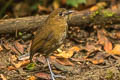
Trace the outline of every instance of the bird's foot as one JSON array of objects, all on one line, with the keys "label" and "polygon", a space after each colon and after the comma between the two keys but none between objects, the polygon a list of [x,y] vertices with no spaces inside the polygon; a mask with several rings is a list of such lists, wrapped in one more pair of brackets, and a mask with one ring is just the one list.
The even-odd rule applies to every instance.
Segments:
[{"label": "bird's foot", "polygon": [[47,60],[48,66],[50,71],[51,77],[52,80],[56,80],[54,79],[58,77],[65,78],[67,78],[65,76],[57,75],[54,74],[51,68],[50,63],[48,57]]}]

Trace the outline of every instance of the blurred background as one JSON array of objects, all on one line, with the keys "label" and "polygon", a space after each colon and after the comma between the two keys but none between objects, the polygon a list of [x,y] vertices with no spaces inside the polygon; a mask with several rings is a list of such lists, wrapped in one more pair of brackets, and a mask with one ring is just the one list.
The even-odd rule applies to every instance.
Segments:
[{"label": "blurred background", "polygon": [[120,1],[118,0],[0,0],[0,18],[12,18],[21,17],[30,16],[37,15],[48,14],[53,10],[57,8],[60,8],[63,7],[61,8],[65,7],[63,8],[78,10],[78,11],[83,10],[90,9],[92,11],[99,9],[107,8],[111,7],[115,8],[117,7],[113,5],[119,4]]}]

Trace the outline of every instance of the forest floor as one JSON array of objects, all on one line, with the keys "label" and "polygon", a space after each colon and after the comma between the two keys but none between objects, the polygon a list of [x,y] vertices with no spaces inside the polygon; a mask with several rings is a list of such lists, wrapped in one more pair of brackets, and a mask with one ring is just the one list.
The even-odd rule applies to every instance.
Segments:
[{"label": "forest floor", "polygon": [[[69,28],[68,35],[67,39],[61,47],[55,51],[53,53],[50,57],[50,60],[53,72],[56,74],[59,74],[66,77],[67,78],[56,78],[56,80],[120,80],[120,56],[119,58],[120,52],[120,43],[119,38],[120,38],[119,34],[119,30],[108,28],[102,28],[98,29],[93,27],[87,27],[83,28],[76,26],[70,26]],[[1,79],[6,80],[49,80],[50,78],[50,73],[46,62],[44,56],[42,56],[42,53],[38,58],[38,56],[33,57],[33,59],[35,63],[34,64],[30,64],[29,58],[26,57],[22,59],[22,57],[20,60],[19,56],[30,52],[30,47],[32,38],[32,34],[30,33],[22,33],[22,35],[18,35],[18,37],[12,36],[9,34],[1,35],[0,56],[0,73]]]}]

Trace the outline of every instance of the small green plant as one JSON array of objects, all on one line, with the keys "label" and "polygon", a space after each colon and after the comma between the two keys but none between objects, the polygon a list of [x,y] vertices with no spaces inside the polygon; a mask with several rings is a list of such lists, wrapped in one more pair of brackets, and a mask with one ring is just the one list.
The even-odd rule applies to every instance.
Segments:
[{"label": "small green plant", "polygon": [[26,68],[26,69],[31,70],[33,70],[35,68],[35,64],[33,63],[31,63],[27,65]]},{"label": "small green plant", "polygon": [[18,35],[21,36],[23,35],[22,32],[19,32]]},{"label": "small green plant", "polygon": [[109,80],[113,79],[114,75],[114,73],[112,71],[108,70],[106,76],[105,74],[105,79]]},{"label": "small green plant", "polygon": [[104,17],[111,17],[116,13],[111,12],[106,10],[106,11],[103,12]]},{"label": "small green plant", "polygon": [[74,7],[78,7],[78,5],[82,3],[86,3],[86,0],[67,0],[66,4]]},{"label": "small green plant", "polygon": [[32,10],[37,10],[38,9],[38,5],[43,5],[43,2],[46,0],[38,0],[38,1],[34,3],[31,7]]}]

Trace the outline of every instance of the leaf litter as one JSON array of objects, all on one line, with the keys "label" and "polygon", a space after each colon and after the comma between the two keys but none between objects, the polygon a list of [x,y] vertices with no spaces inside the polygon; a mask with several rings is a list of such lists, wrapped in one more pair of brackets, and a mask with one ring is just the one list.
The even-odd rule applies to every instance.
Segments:
[{"label": "leaf litter", "polygon": [[[64,44],[57,50],[52,53],[54,54],[50,56],[50,62],[52,66],[53,71],[57,74],[58,73],[64,75],[65,75],[68,80],[72,80],[72,78],[70,75],[71,73],[75,75],[76,77],[76,80],[80,78],[82,79],[81,76],[89,74],[91,74],[87,72],[93,72],[105,69],[106,68],[104,67],[109,67],[106,69],[114,68],[116,70],[117,67],[120,62],[119,61],[120,49],[120,45],[117,41],[117,43],[112,39],[110,38],[118,38],[119,40],[119,32],[114,35],[110,35],[113,34],[106,30],[106,28],[101,29],[97,30],[98,29],[92,29],[89,31],[86,29],[75,26],[76,27],[70,27],[68,34],[68,39],[66,39],[65,44]],[[9,54],[9,59],[7,58],[9,60],[8,64],[5,65],[8,67],[3,66],[2,68],[5,73],[6,72],[6,75],[4,76],[8,76],[8,79],[13,79],[19,75],[18,78],[22,78],[19,76],[22,75],[16,72],[20,69],[24,69],[23,70],[28,73],[26,75],[32,77],[22,77],[26,80],[36,80],[37,78],[46,79],[50,79],[50,75],[49,72],[48,67],[44,66],[46,63],[44,56],[43,57],[41,53],[40,57],[36,56],[32,59],[38,64],[32,67],[30,66],[29,68],[31,69],[27,69],[27,67],[30,63],[29,58],[26,58],[20,61],[19,59],[18,61],[18,57],[22,55],[22,54],[26,54],[30,52],[30,50],[31,40],[26,41],[22,40],[21,39],[17,40],[13,37],[9,38],[11,39],[4,39],[3,42],[0,47],[0,54],[4,53],[4,55]],[[99,76],[99,78],[102,77],[106,77],[102,75],[102,73],[93,74]],[[1,57],[0,61],[4,60],[5,62],[6,58],[2,57]],[[5,71],[6,67],[8,71],[6,71]],[[117,37],[113,37],[116,35],[117,35]],[[79,76],[78,78],[77,76],[78,74]],[[113,66],[111,67],[108,66]],[[16,75],[14,74],[17,73]],[[30,76],[33,75],[35,76]],[[85,77],[88,78],[90,77]]]}]

